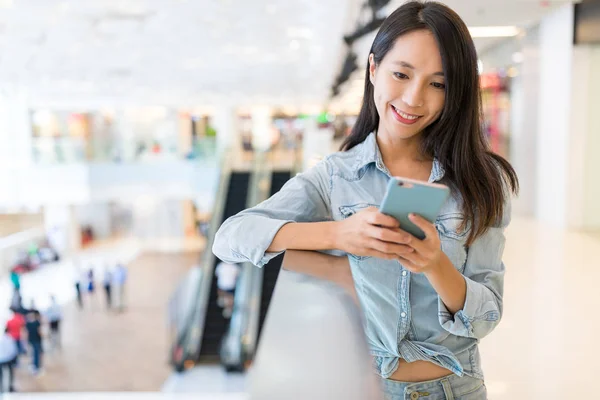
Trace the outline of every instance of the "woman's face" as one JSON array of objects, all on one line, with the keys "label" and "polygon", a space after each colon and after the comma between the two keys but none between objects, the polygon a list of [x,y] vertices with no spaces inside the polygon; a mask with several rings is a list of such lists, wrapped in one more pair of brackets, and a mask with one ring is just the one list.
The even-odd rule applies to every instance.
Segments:
[{"label": "woman's face", "polygon": [[438,119],[443,109],[445,101],[445,83],[440,52],[434,36],[428,30],[420,30],[410,32],[399,37],[380,63],[376,66],[372,53],[369,58],[370,80],[374,87],[374,100],[380,119],[378,130],[378,135],[384,135],[391,139],[409,139],[420,133],[425,128]]}]

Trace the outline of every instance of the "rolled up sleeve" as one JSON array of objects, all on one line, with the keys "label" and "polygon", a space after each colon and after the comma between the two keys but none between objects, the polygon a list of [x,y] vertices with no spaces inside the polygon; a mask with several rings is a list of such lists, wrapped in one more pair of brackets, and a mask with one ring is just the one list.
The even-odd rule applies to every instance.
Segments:
[{"label": "rolled up sleeve", "polygon": [[245,210],[226,220],[219,229],[214,240],[212,251],[221,260],[234,263],[243,262],[250,262],[260,267],[264,266],[268,261],[281,253],[266,253],[276,234],[285,224],[293,222],[317,222],[331,220],[330,203],[331,177],[328,161],[324,159],[314,167],[288,181],[279,192],[255,207]]},{"label": "rolled up sleeve", "polygon": [[486,233],[475,240],[468,250],[465,268],[463,273],[466,283],[466,300],[463,308],[453,315],[448,310],[441,299],[438,298],[439,320],[443,328],[454,335],[472,338],[481,339],[490,333],[498,324],[501,318],[503,309],[503,292],[505,269],[502,259],[505,243],[504,231],[510,220],[510,200],[506,202],[504,217],[498,226],[490,227]]}]

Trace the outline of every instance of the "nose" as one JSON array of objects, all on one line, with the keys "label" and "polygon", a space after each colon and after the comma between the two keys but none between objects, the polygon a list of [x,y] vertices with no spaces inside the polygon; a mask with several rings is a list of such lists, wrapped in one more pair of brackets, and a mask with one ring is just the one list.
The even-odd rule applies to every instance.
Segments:
[{"label": "nose", "polygon": [[411,107],[415,108],[423,106],[424,102],[423,89],[422,91],[421,85],[415,82],[407,86],[403,94],[402,99],[404,103]]}]

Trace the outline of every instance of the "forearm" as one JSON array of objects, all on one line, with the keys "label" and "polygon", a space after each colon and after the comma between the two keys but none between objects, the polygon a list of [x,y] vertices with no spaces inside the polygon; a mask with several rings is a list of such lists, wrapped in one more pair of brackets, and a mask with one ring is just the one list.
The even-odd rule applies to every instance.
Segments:
[{"label": "forearm", "polygon": [[463,276],[453,265],[446,255],[443,254],[438,267],[433,269],[425,274],[430,283],[438,294],[440,298],[450,313],[454,314],[463,308],[465,304],[467,286]]},{"label": "forearm", "polygon": [[287,223],[276,234],[266,252],[277,252],[287,250],[328,250],[336,248],[336,239],[335,235],[336,229],[336,222],[331,222],[298,223]]}]

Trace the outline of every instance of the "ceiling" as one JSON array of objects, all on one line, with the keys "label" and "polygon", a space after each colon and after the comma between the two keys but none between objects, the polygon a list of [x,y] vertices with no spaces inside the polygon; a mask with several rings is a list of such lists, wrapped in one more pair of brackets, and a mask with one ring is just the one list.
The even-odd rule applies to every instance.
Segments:
[{"label": "ceiling", "polygon": [[[255,0],[243,2],[235,0],[0,0],[0,87],[24,88],[33,107],[83,108],[132,104],[181,106],[225,103],[237,106],[247,106],[257,104],[298,106],[321,105],[327,98],[346,51],[341,36],[354,28],[363,0]],[[534,22],[560,2],[497,0],[454,0],[446,2],[464,18],[468,25],[514,25],[525,26]],[[361,69],[374,34],[357,42],[356,49]],[[492,39],[476,41],[480,51],[494,43]],[[403,2],[392,0],[385,12],[390,12]]]},{"label": "ceiling", "polygon": [[[457,12],[469,27],[498,26],[516,26],[524,30],[538,23],[542,17],[561,5],[578,1],[551,1],[529,0],[446,0],[442,1]],[[336,111],[344,111],[355,112],[359,110],[364,89],[364,74],[370,48],[376,34],[374,32],[365,36],[354,44],[353,51],[358,55],[358,70],[354,72],[349,80],[342,86],[341,95],[330,104],[330,108]],[[497,46],[507,40],[506,38],[473,38],[479,55],[491,51]],[[391,0],[383,12],[388,15],[405,2],[405,0]]]}]

